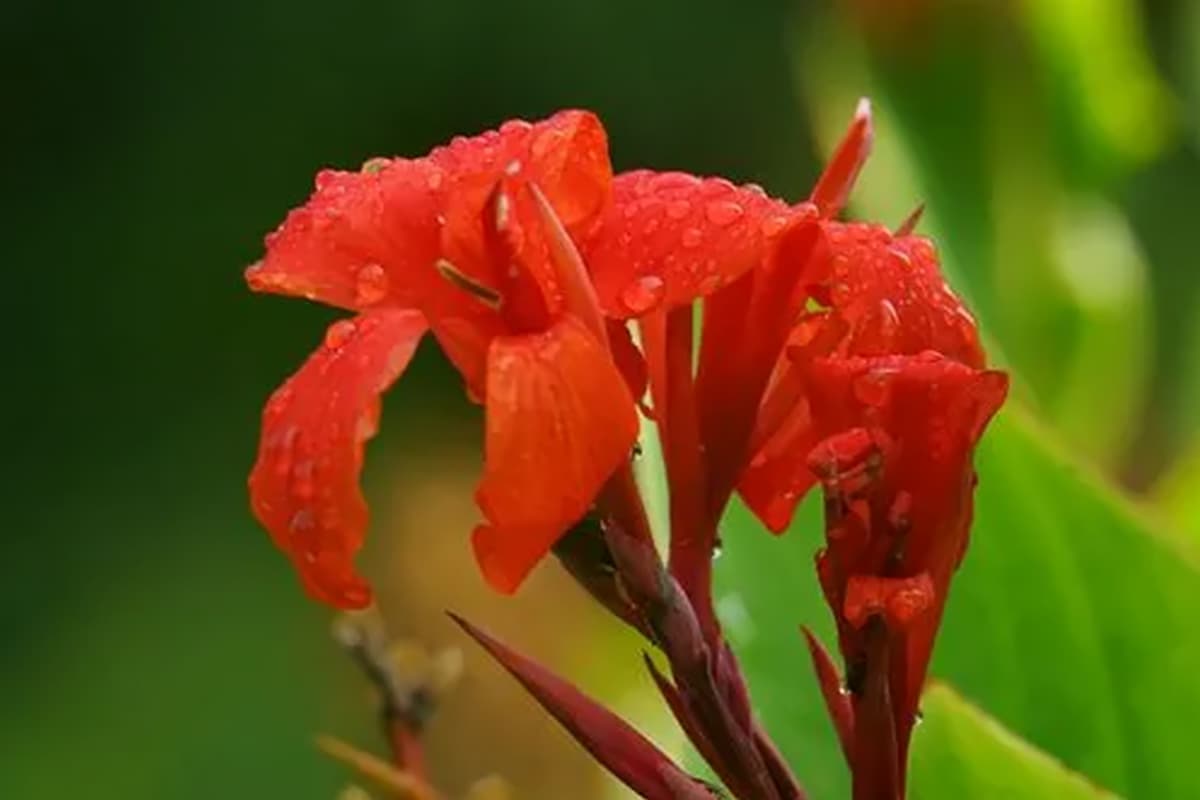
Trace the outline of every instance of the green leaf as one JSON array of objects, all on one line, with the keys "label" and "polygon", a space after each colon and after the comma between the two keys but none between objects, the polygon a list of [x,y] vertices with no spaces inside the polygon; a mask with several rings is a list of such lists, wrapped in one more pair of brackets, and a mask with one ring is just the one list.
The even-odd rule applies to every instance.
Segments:
[{"label": "green leaf", "polygon": [[[1200,714],[1200,683],[1194,675],[1200,660],[1200,563],[1186,545],[1155,530],[1126,502],[1053,448],[1042,431],[1022,413],[1009,408],[995,420],[977,455],[980,478],[971,548],[954,585],[932,670],[1019,735],[1097,783],[1127,796],[1161,798],[1190,797],[1196,783],[1191,727]],[[795,626],[811,624],[832,645],[832,623],[817,590],[811,559],[822,539],[819,500],[814,496],[805,503],[790,534],[772,538],[740,507],[729,515],[718,579],[730,639],[743,658],[758,710],[815,797],[845,797],[848,779]]]},{"label": "green leaf", "polygon": [[925,721],[914,734],[911,771],[913,800],[932,800],[970,798],[974,800],[1097,800],[1116,797],[1066,769],[1056,760],[1026,743],[944,685],[936,684],[927,689],[923,698]]}]

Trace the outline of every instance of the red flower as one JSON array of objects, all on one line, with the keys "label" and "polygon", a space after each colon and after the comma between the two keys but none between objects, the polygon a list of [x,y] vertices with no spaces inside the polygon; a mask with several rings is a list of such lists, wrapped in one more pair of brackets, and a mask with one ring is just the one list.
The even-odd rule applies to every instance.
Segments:
[{"label": "red flower", "polygon": [[[813,362],[805,380],[813,436],[819,441],[808,454],[808,466],[825,491],[826,547],[816,559],[820,581],[837,623],[839,641],[857,718],[884,718],[894,733],[895,750],[884,758],[866,751],[887,740],[878,727],[860,723],[852,760],[893,761],[901,786],[908,742],[951,579],[967,548],[975,477],[971,455],[986,425],[1005,399],[1008,382],[1003,372],[979,369],[930,350],[916,355],[819,358]],[[886,681],[886,694],[871,692],[870,681]],[[856,775],[879,770],[867,765],[852,763]]]},{"label": "red flower", "polygon": [[[536,124],[513,122],[471,139],[459,138],[421,159],[372,159],[358,173],[322,171],[314,195],[266,239],[266,257],[246,271],[251,289],[301,296],[358,312],[359,316],[333,325],[322,347],[273,395],[265,410],[259,456],[249,480],[254,511],[279,546],[290,555],[311,595],[336,605],[355,608],[370,602],[370,589],[352,567],[368,520],[358,483],[363,443],[374,434],[380,394],[402,373],[427,327],[463,375],[469,392],[486,406],[485,472],[476,496],[486,521],[474,531],[475,551],[486,578],[498,590],[511,593],[563,532],[589,510],[605,482],[627,460],[638,429],[633,399],[645,389],[646,367],[620,319],[689,303],[754,266],[771,217],[787,208],[755,191],[676,174],[630,173],[612,180],[603,127],[587,112],[563,112]],[[583,266],[575,243],[587,254],[594,280]],[[615,493],[613,504],[630,506],[628,494]]]}]

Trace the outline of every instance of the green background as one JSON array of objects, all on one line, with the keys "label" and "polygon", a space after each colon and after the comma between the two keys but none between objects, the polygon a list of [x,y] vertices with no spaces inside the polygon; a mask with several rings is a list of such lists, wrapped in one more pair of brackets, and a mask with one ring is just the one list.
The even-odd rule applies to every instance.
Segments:
[{"label": "green background", "polygon": [[[923,199],[955,285],[969,296],[999,359],[1015,371],[1017,400],[1093,469],[1148,500],[1155,527],[1199,531],[1200,275],[1195,243],[1200,203],[1200,7],[1189,0],[806,2],[419,3],[415,2],[95,3],[16,0],[1,13],[5,204],[0,259],[7,281],[4,467],[5,546],[0,677],[8,699],[0,719],[0,797],[33,798],[332,797],[346,776],[311,751],[310,734],[327,729],[374,747],[364,689],[327,638],[328,614],[303,599],[287,566],[248,516],[244,487],[263,399],[314,348],[333,312],[299,302],[250,295],[240,270],[260,255],[261,236],[306,196],[319,166],[353,167],[374,154],[419,154],[451,136],[573,105],[597,110],[608,126],[616,167],[678,168],[758,182],[781,197],[802,198],[859,94],[872,94],[879,111],[876,154],[854,209],[895,223]],[[386,405],[383,434],[370,453],[368,485],[377,520],[366,559],[396,630],[438,645],[461,642],[439,615],[444,606],[468,610],[655,727],[632,683],[631,649],[547,566],[517,601],[489,598],[466,555],[479,420],[436,352],[426,347]],[[574,749],[481,661],[469,661],[466,686],[430,731],[434,768],[452,793],[489,770],[508,774],[523,797],[598,796],[604,785]]]}]

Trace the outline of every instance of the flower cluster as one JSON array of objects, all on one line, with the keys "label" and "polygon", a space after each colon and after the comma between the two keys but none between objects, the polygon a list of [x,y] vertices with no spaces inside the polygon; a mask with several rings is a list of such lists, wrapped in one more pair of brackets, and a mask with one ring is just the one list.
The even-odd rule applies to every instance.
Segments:
[{"label": "flower cluster", "polygon": [[[368,523],[359,484],[363,445],[376,431],[380,395],[402,374],[422,336],[432,333],[485,413],[485,470],[475,495],[483,519],[471,538],[484,577],[507,594],[551,551],[606,606],[646,635],[666,656],[673,678],[650,669],[683,728],[731,792],[741,798],[798,798],[803,791],[751,714],[745,683],[713,612],[711,570],[718,521],[735,491],[773,532],[786,530],[798,500],[819,483],[826,500],[826,545],[816,560],[821,583],[837,622],[845,682],[817,641],[809,639],[826,699],[854,774],[856,797],[901,797],[908,737],[950,580],[965,548],[970,520],[974,445],[1006,394],[1007,377],[986,367],[974,320],[943,280],[932,242],[914,234],[916,215],[897,230],[837,219],[871,146],[872,122],[865,101],[809,198],[793,205],[721,179],[643,170],[612,174],[604,129],[594,115],[576,110],[454,141],[420,159],[373,159],[357,172],[322,171],[314,195],[266,239],[266,256],[246,272],[252,289],[306,297],[356,312],[331,326],[320,349],[270,399],[264,413],[259,455],[250,479],[253,509],[316,598],[347,609],[369,605],[372,593],[352,565]],[[621,722],[539,666],[464,623],[599,759],[645,798],[703,797],[707,791]],[[669,563],[658,557],[631,465],[641,413],[655,421],[670,489]]]}]

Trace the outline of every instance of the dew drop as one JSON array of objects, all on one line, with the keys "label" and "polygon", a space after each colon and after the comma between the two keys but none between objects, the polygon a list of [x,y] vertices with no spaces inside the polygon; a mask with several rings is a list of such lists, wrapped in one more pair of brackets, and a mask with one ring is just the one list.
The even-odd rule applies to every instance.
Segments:
[{"label": "dew drop", "polygon": [[322,169],[317,174],[315,178],[315,188],[319,191],[326,189],[332,185],[336,181],[337,175],[336,171],[329,169]]},{"label": "dew drop", "polygon": [[500,125],[499,132],[503,134],[515,135],[527,132],[533,128],[532,124],[525,120],[517,119],[506,121]]},{"label": "dew drop", "polygon": [[669,218],[675,220],[681,220],[687,217],[691,213],[692,207],[690,202],[686,200],[674,200],[666,204],[666,213]]},{"label": "dew drop", "polygon": [[900,320],[899,315],[895,307],[890,300],[885,298],[880,301],[878,309],[878,321],[881,338],[889,344],[893,342],[900,325]]},{"label": "dew drop", "polygon": [[436,191],[442,187],[444,177],[443,173],[440,169],[436,169],[430,173],[426,180],[427,187],[432,191]]},{"label": "dew drop", "polygon": [[890,381],[890,374],[878,371],[872,371],[858,377],[854,382],[853,389],[856,398],[867,406],[880,407],[886,403],[888,394],[888,385]]},{"label": "dew drop", "polygon": [[365,306],[374,304],[384,299],[388,293],[389,283],[387,275],[382,266],[376,263],[370,263],[360,268],[356,274],[355,285],[355,298],[358,305]]},{"label": "dew drop", "polygon": [[381,157],[374,157],[364,162],[361,167],[361,173],[372,175],[378,174],[384,170],[390,163],[389,159]]},{"label": "dew drop", "polygon": [[730,225],[740,218],[744,213],[743,207],[737,203],[730,201],[714,201],[707,205],[705,212],[707,220],[714,225],[722,227]]},{"label": "dew drop", "polygon": [[683,230],[680,241],[684,248],[694,248],[699,246],[703,240],[703,232],[699,229],[694,227],[690,227]]},{"label": "dew drop", "polygon": [[762,223],[761,227],[763,234],[769,237],[777,234],[787,225],[788,217],[784,215],[777,214],[766,218]]},{"label": "dew drop", "polygon": [[334,349],[340,348],[347,343],[354,334],[356,330],[355,324],[353,320],[341,320],[332,324],[328,329],[326,333],[324,343],[327,348]]},{"label": "dew drop", "polygon": [[316,520],[312,511],[307,508],[301,508],[293,514],[288,524],[289,530],[292,535],[302,535],[315,529],[316,525]]},{"label": "dew drop", "polygon": [[635,314],[640,314],[650,311],[662,303],[665,295],[665,283],[660,277],[653,275],[647,275],[637,279],[625,287],[620,294],[620,300],[627,310]]}]

